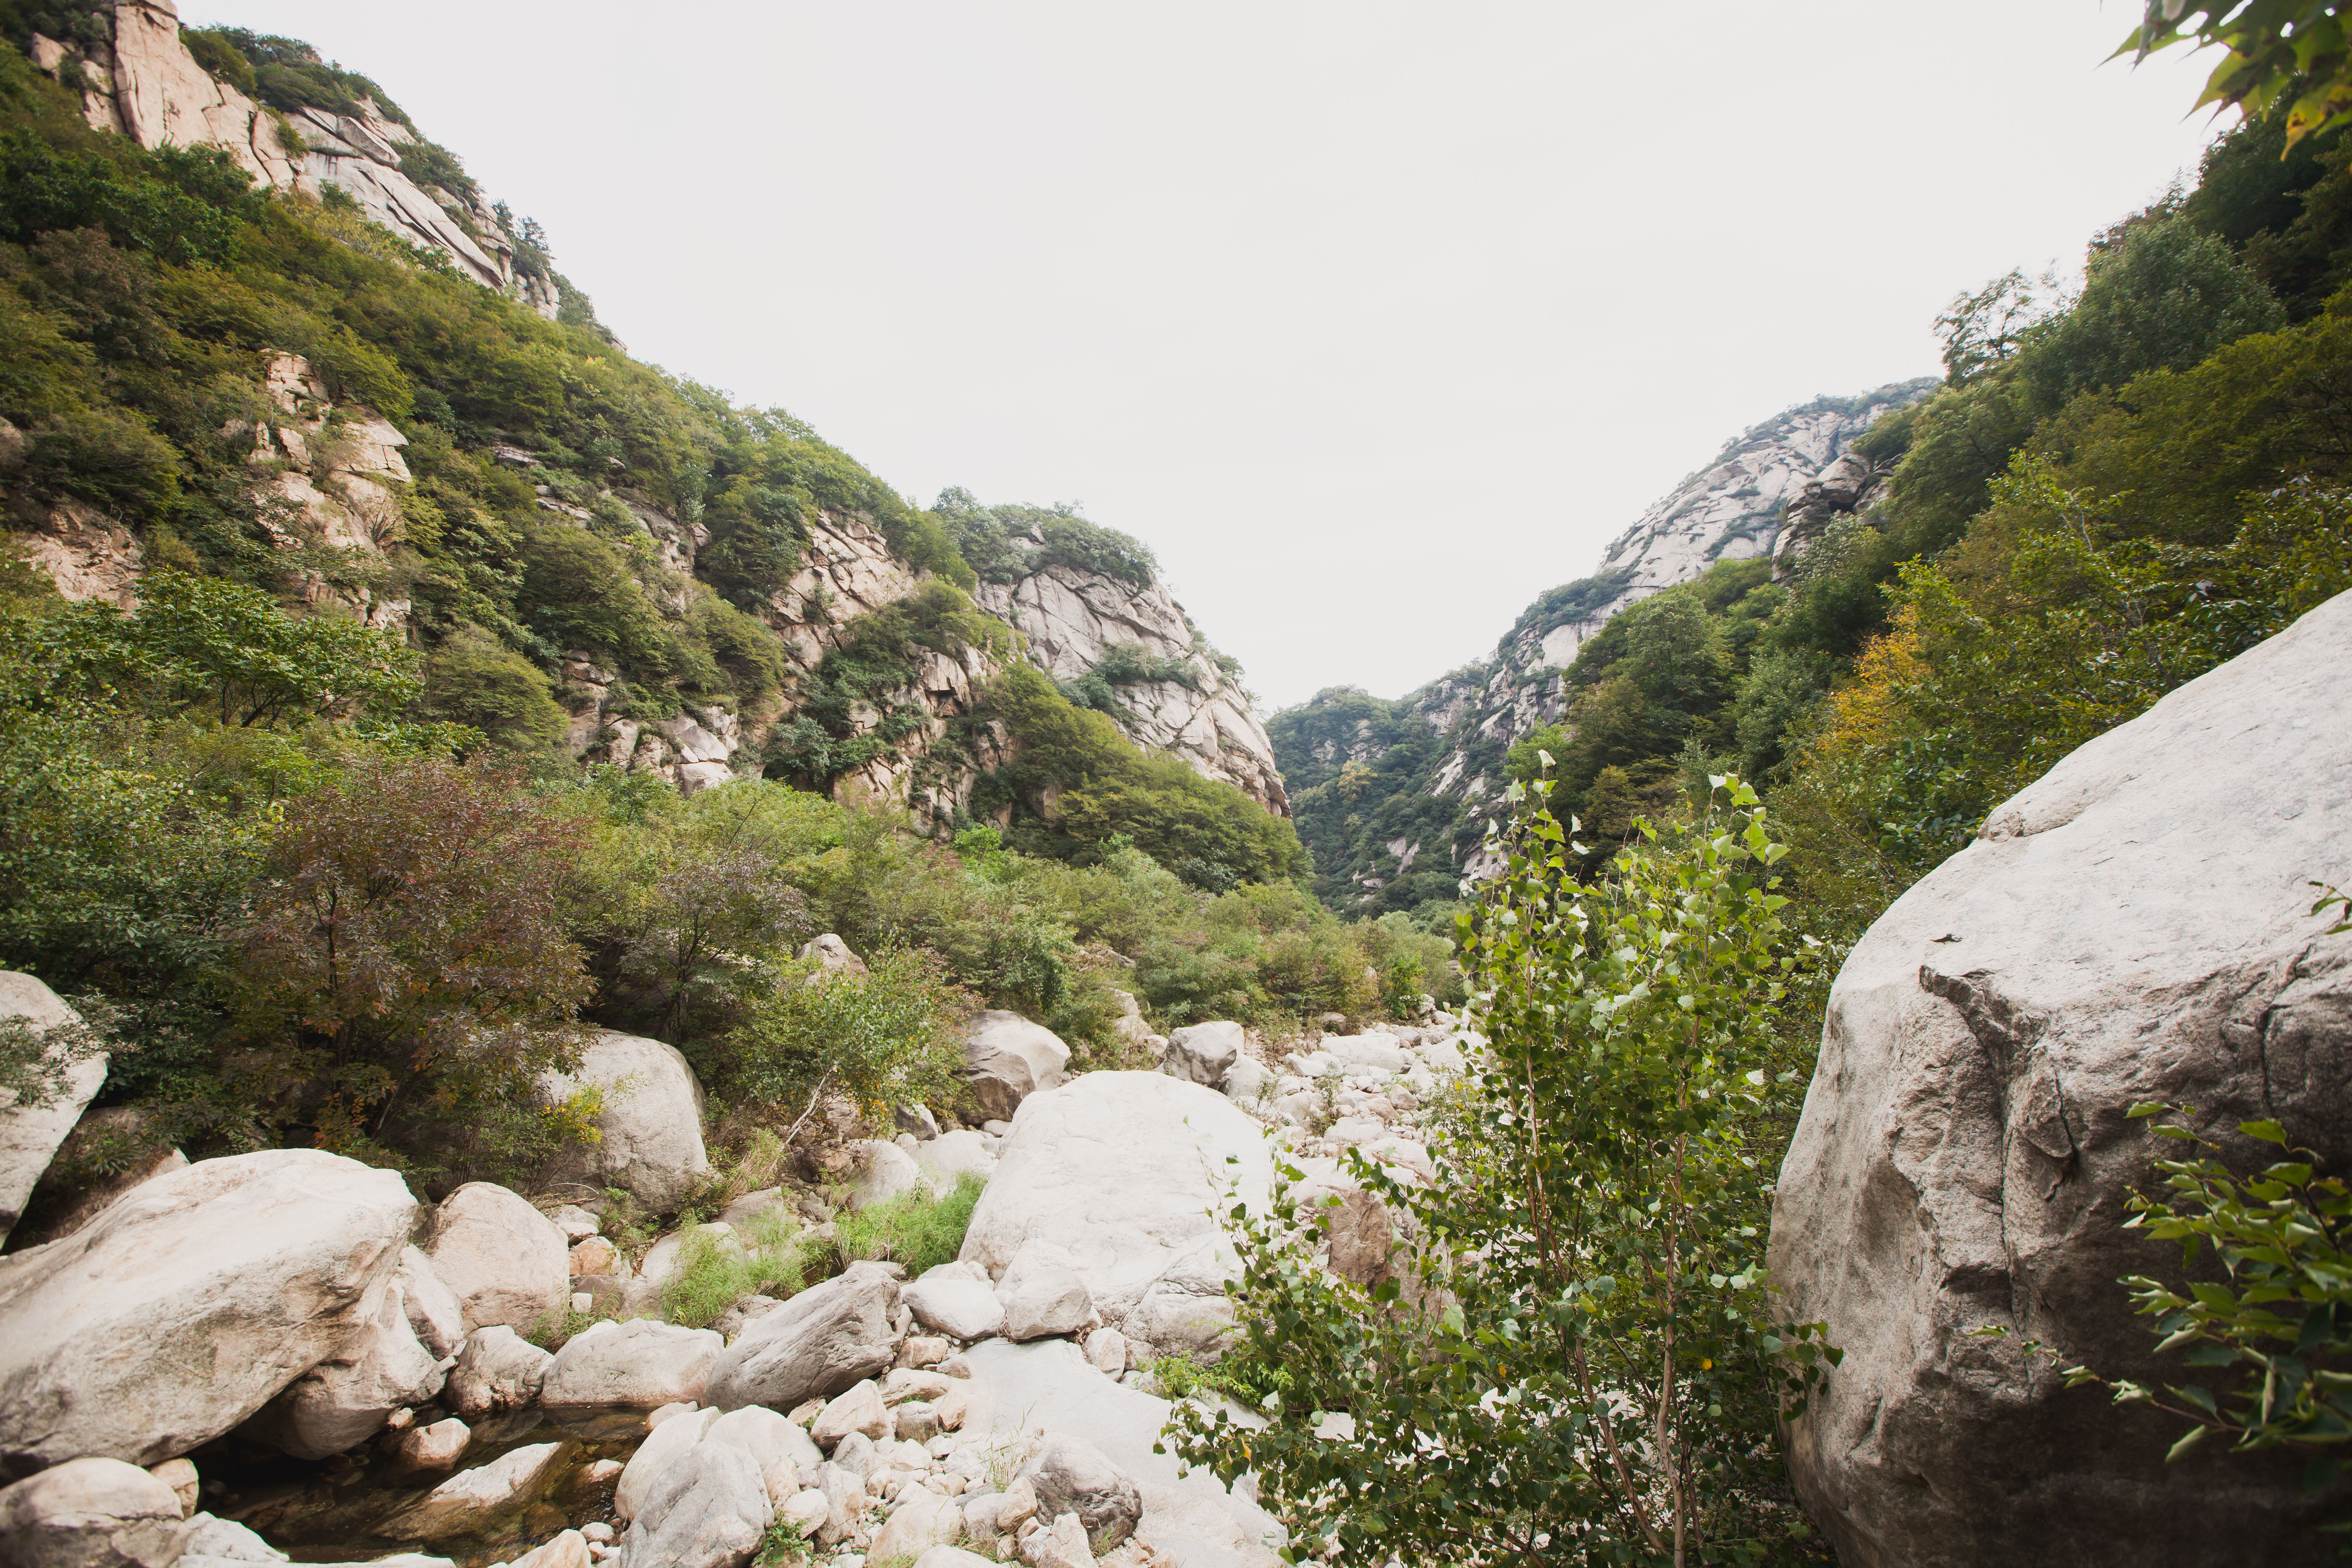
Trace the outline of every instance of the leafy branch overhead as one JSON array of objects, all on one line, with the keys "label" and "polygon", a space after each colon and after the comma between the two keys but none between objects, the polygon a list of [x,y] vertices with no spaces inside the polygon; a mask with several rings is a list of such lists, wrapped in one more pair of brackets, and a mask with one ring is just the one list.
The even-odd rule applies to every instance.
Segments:
[{"label": "leafy branch overhead", "polygon": [[2233,106],[2252,120],[2283,109],[2288,145],[2352,122],[2352,39],[2347,39],[2344,20],[2352,6],[2327,0],[2147,0],[2144,20],[2116,52],[2138,59],[2179,43],[2226,50],[2225,58],[2213,69],[2197,103]]}]

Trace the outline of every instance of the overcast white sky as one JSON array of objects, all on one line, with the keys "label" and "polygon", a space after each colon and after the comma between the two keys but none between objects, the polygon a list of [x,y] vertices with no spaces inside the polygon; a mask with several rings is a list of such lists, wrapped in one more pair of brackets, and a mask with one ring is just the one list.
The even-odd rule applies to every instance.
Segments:
[{"label": "overcast white sky", "polygon": [[1486,651],[1533,595],[1592,570],[1607,541],[1737,432],[1794,402],[1937,371],[1932,318],[1951,296],[2015,265],[2074,264],[2089,234],[2158,195],[2210,133],[2187,113],[2204,68],[2182,58],[2101,66],[2138,11],[2125,0],[1685,0],[1675,5],[1366,0],[968,0],[608,4],[589,0],[184,0],[184,17],[296,36],[377,80],[494,194],[547,226],[561,266],[637,356],[800,416],[912,498],[960,484],[987,501],[1066,501],[1145,541],[1210,638],[1242,659],[1269,710],[1340,683],[1393,697]]}]

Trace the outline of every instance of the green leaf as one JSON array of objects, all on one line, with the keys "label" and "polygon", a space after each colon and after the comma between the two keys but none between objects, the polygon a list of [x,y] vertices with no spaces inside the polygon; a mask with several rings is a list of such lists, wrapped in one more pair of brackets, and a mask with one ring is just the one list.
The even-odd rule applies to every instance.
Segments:
[{"label": "green leaf", "polygon": [[2170,1463],[2182,1458],[2195,1449],[2209,1435],[2210,1428],[2201,1426],[2193,1427],[2171,1446],[2166,1456],[2166,1462]]},{"label": "green leaf", "polygon": [[2239,1123],[2238,1131],[2244,1135],[2284,1146],[2287,1141],[2284,1130],[2277,1121],[2264,1120]]}]

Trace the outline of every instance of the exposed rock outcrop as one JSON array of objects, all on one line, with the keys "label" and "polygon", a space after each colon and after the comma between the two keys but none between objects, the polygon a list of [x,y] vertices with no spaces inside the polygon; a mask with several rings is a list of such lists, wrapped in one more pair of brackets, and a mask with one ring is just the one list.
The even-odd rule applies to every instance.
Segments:
[{"label": "exposed rock outcrop", "polygon": [[[79,68],[85,117],[94,128],[123,133],[148,149],[169,145],[219,147],[263,189],[290,188],[314,197],[331,186],[350,195],[371,218],[404,240],[437,253],[485,287],[509,293],[552,318],[559,303],[555,289],[541,277],[517,274],[514,246],[491,206],[476,193],[467,198],[419,187],[402,168],[402,149],[416,141],[415,133],[368,101],[356,115],[305,107],[283,118],[200,67],[183,42],[173,0],[113,0],[96,8],[110,37],[92,45],[34,37],[29,53],[39,68],[61,78],[68,64]],[[286,129],[301,146],[289,148]]]},{"label": "exposed rock outcrop", "polygon": [[1205,777],[1233,784],[1278,815],[1287,815],[1287,799],[1270,741],[1235,673],[1219,661],[1156,574],[1141,583],[1054,563],[1009,584],[983,581],[974,592],[977,602],[1025,636],[1033,657],[1058,681],[1069,682],[1125,663],[1122,679],[1106,681],[1118,710],[1112,715],[1138,746],[1182,757]]},{"label": "exposed rock outcrop", "polygon": [[1213,1349],[1231,1318],[1222,1287],[1236,1267],[1230,1244],[1210,1212],[1240,1198],[1263,1205],[1271,1184],[1271,1161],[1256,1122],[1214,1090],[1155,1072],[1095,1072],[1024,1100],[1003,1147],[1000,1167],[974,1211],[960,1258],[1003,1284],[1011,1269],[1058,1265],[1076,1274],[1107,1322],[1156,1350]]},{"label": "exposed rock outcrop", "polygon": [[1036,1092],[1059,1087],[1065,1081],[1069,1048],[1055,1034],[1017,1014],[1003,1010],[982,1010],[965,1026],[966,1079],[976,1100],[990,1118],[1011,1119],[1026,1098]]},{"label": "exposed rock outcrop", "polygon": [[170,1487],[141,1468],[111,1458],[89,1458],[70,1460],[0,1490],[0,1557],[13,1568],[169,1568],[181,1554],[184,1529],[179,1500]]},{"label": "exposed rock outcrop", "polygon": [[788,1411],[811,1396],[830,1397],[887,1370],[895,1358],[897,1338],[890,1321],[898,1306],[898,1282],[880,1265],[860,1261],[837,1277],[803,1291],[753,1321],[712,1365],[705,1398],[709,1404],[728,1410],[753,1405]]},{"label": "exposed rock outcrop", "polygon": [[33,509],[27,526],[11,539],[17,553],[49,577],[61,597],[69,603],[106,602],[126,610],[137,605],[137,584],[144,570],[143,549],[130,529],[80,500],[66,497],[47,507]]},{"label": "exposed rock outcrop", "polygon": [[[1627,605],[1700,575],[1717,562],[1786,553],[1838,512],[1866,504],[1877,475],[1849,448],[1876,417],[1922,398],[1937,384],[1924,379],[1792,407],[1727,443],[1716,458],[1644,511],[1610,547],[1594,575],[1550,590],[1529,605],[1487,658],[1451,672],[1400,700],[1380,700],[1355,688],[1334,688],[1270,720],[1306,842],[1329,879],[1326,897],[1351,894],[1368,907],[1402,908],[1450,895],[1457,879],[1483,879],[1499,869],[1480,853],[1486,825],[1502,806],[1504,755],[1517,741],[1565,715],[1562,672],[1587,641]],[[1383,819],[1387,801],[1441,796],[1459,803],[1452,824],[1430,826],[1425,807],[1415,810],[1416,831],[1391,839],[1368,825]],[[1430,760],[1374,773],[1397,747],[1410,745]],[[1344,803],[1318,812],[1305,792],[1327,784],[1342,791]]]},{"label": "exposed rock outcrop", "polygon": [[1793,1320],[1823,1321],[1844,1359],[1791,1439],[1797,1488],[1849,1565],[1925,1568],[2001,1561],[2317,1563],[2332,1555],[2298,1487],[2301,1460],[2211,1451],[2167,1466],[2177,1421],[2063,1385],[2056,1368],[2083,1362],[2113,1375],[2178,1384],[2197,1374],[2175,1355],[2155,1356],[2149,1321],[2134,1314],[2119,1276],[2177,1273],[2178,1249],[2120,1228],[2158,1148],[2126,1110],[2138,1100],[2189,1105],[2242,1170],[2265,1163],[2265,1148],[2231,1131],[2241,1120],[2273,1119],[2336,1171],[2352,1155],[2352,935],[2330,936],[2311,912],[2315,876],[2340,879],[2352,826],[2352,594],[2078,750],[1991,815],[1977,841],[1905,893],[1856,945],[1833,986],[1820,1061],[1778,1185],[1769,1263]]},{"label": "exposed rock outcrop", "polygon": [[473,1182],[458,1187],[436,1210],[429,1252],[436,1273],[459,1301],[467,1329],[503,1324],[527,1335],[562,1310],[570,1293],[569,1247],[562,1232],[525,1199],[495,1183]]}]

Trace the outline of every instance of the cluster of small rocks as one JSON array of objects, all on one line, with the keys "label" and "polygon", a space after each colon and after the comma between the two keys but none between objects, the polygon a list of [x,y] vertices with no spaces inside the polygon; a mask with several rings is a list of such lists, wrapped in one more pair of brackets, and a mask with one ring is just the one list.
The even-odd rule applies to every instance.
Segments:
[{"label": "cluster of small rocks", "polygon": [[[321,1465],[316,1487],[336,1500],[334,1539],[370,1537],[481,1558],[506,1549],[510,1568],[739,1568],[782,1521],[842,1568],[868,1558],[1066,1562],[1154,1562],[1133,1468],[1163,1462],[1139,1451],[1115,1464],[1084,1436],[1088,1411],[1156,1433],[1150,1363],[1171,1352],[1215,1358],[1232,1330],[1233,1249],[1213,1213],[1266,1197],[1277,1141],[1308,1136],[1283,1096],[1307,1085],[1374,1130],[1412,1108],[1459,1058],[1434,1037],[1328,1037],[1276,1075],[1233,1022],[1150,1035],[1135,1011],[1124,1021],[1160,1069],[1068,1076],[1065,1043],[1018,1014],[982,1013],[968,1029],[966,1081],[991,1115],[979,1128],[945,1127],[924,1107],[901,1110],[898,1135],[824,1144],[831,1190],[772,1187],[737,1197],[716,1220],[640,1243],[613,1233],[593,1188],[624,1188],[645,1208],[677,1205],[708,1180],[698,1084],[663,1042],[600,1032],[575,1074],[544,1085],[551,1097],[604,1086],[601,1138],[548,1180],[584,1200],[560,1204],[477,1181],[425,1207],[396,1173],[315,1150],[274,1151],[166,1166],[56,1240],[0,1259],[0,1556],[40,1568],[170,1568],[178,1562],[284,1560],[252,1530],[197,1513],[196,1458],[272,1451]],[[705,1328],[666,1322],[663,1293],[696,1241],[741,1248],[780,1205],[804,1234],[830,1236],[835,1203],[854,1210],[919,1187],[942,1194],[970,1177],[984,1184],[960,1257],[910,1278],[898,1263],[866,1260],[790,1297],[744,1296]],[[1157,1478],[1166,1541],[1205,1526],[1253,1563],[1265,1521],[1205,1480],[1216,1507],[1189,1517],[1174,1475]],[[25,1152],[0,1197],[27,1188],[80,1107],[8,1121]],[[292,1542],[326,1515],[266,1501],[257,1515],[215,1479],[206,1489]],[[73,1016],[35,980],[11,975],[5,1006],[51,1029]],[[977,1359],[1013,1377],[1024,1405],[994,1415]],[[830,970],[859,963],[836,939],[819,938],[809,952]]]}]

